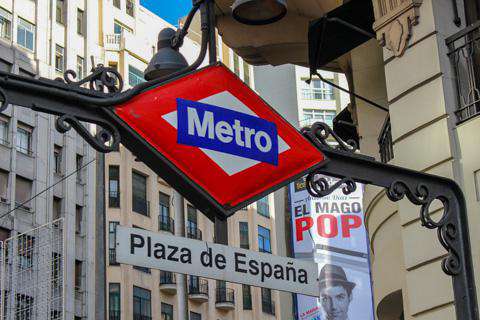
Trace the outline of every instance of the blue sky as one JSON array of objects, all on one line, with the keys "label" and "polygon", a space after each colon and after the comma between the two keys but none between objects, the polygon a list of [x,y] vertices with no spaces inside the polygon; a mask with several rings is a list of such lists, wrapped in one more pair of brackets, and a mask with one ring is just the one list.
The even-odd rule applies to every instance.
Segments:
[{"label": "blue sky", "polygon": [[188,12],[192,5],[192,0],[141,0],[141,4],[167,21],[172,24],[176,26],[178,25],[178,19],[188,14]]}]

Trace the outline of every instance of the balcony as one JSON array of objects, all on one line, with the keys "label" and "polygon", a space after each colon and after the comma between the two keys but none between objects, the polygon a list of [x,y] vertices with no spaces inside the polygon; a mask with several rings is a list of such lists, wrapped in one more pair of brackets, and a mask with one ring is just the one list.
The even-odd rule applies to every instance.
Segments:
[{"label": "balcony", "polygon": [[105,35],[104,46],[105,44],[105,49],[109,51],[120,51],[122,46],[121,45],[122,39],[122,35],[120,34],[107,34],[109,35]]},{"label": "balcony", "polygon": [[392,132],[391,129],[390,117],[388,116],[384,123],[378,139],[379,151],[381,159],[381,162],[386,163],[388,163],[394,157],[393,148]]},{"label": "balcony", "polygon": [[114,248],[110,248],[109,251],[109,264],[112,265],[119,265],[119,264],[116,259],[116,249]]},{"label": "balcony", "polygon": [[121,316],[120,318],[121,313],[120,310],[109,310],[109,316],[108,320],[121,320]]},{"label": "balcony", "polygon": [[199,279],[196,281],[190,281],[189,284],[188,289],[189,299],[190,299],[195,302],[199,303],[203,303],[208,301],[209,297],[208,282],[206,279]]},{"label": "balcony", "polygon": [[457,101],[457,107],[455,113],[458,124],[472,118],[480,113],[480,24],[480,20],[450,37],[446,39],[446,43],[449,49],[448,55],[450,59],[454,73],[454,77],[456,81]]},{"label": "balcony", "polygon": [[174,234],[174,219],[171,218],[166,216],[159,215],[158,218],[158,230],[161,231],[166,231],[171,233]]},{"label": "balcony", "polygon": [[200,229],[193,227],[187,226],[186,230],[186,234],[188,238],[198,240],[202,240],[202,232]]},{"label": "balcony", "polygon": [[275,316],[275,303],[271,300],[262,300],[262,312],[267,314]]},{"label": "balcony", "polygon": [[176,280],[175,274],[171,272],[161,271],[160,274],[160,282],[159,287],[160,289],[163,293],[171,295],[176,294],[177,291]]},{"label": "balcony", "polygon": [[225,288],[217,288],[216,291],[216,308],[223,310],[234,310],[235,308],[234,290],[233,289]]}]

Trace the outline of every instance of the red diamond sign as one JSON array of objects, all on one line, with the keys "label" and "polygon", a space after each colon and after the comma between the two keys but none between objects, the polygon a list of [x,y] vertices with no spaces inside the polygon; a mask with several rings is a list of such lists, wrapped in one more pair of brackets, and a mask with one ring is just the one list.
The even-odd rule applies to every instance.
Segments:
[{"label": "red diamond sign", "polygon": [[159,154],[162,163],[153,163],[152,159],[148,159],[148,151],[142,156],[140,150],[131,150],[151,167],[171,185],[181,193],[193,204],[211,218],[217,216],[223,218],[227,217],[246,205],[275,190],[304,174],[308,170],[321,165],[324,160],[323,154],[315,147],[252,90],[223,65],[213,65],[183,76],[139,95],[124,105],[117,107],[114,112],[123,120],[130,130],[147,143],[150,150]]}]

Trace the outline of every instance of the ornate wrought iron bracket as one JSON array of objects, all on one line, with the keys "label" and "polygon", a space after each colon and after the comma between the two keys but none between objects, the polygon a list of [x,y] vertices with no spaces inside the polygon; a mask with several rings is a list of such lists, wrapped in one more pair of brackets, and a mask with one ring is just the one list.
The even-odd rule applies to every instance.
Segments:
[{"label": "ornate wrought iron bracket", "polygon": [[[324,153],[329,160],[326,165],[310,173],[307,188],[312,196],[323,196],[333,192],[335,188],[343,186],[344,193],[352,192],[351,183],[356,182],[384,187],[389,200],[397,202],[405,197],[414,204],[420,206],[420,217],[422,225],[429,229],[436,229],[440,243],[447,250],[447,255],[442,262],[442,268],[444,272],[452,277],[455,300],[457,319],[468,319],[475,320],[479,319],[472,259],[465,200],[461,189],[453,180],[378,162],[371,158],[356,154],[354,147],[342,142],[326,124],[318,123],[309,128],[302,129],[303,134]],[[443,214],[440,219],[435,221],[430,215],[430,206],[436,200],[443,202]],[[317,174],[322,174],[342,179],[330,187],[326,179],[316,179]]]}]

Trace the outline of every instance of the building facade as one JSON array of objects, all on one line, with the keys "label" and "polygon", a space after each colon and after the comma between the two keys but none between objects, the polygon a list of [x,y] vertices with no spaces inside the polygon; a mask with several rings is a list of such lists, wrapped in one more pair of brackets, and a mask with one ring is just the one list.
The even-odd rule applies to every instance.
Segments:
[{"label": "building facade", "polygon": [[[96,189],[96,152],[73,130],[61,135],[55,130],[56,117],[18,107],[9,106],[0,116],[0,225],[1,240],[12,237],[15,250],[9,250],[5,261],[6,271],[4,284],[11,286],[5,288],[4,309],[6,319],[20,318],[37,319],[48,317],[55,319],[94,319],[96,289],[95,256],[88,253],[94,246],[95,235]],[[63,72],[68,69],[75,70],[81,78],[91,66],[88,58],[92,53],[96,58],[99,46],[96,27],[96,1],[17,1],[1,0],[0,5],[0,64],[2,70],[30,77],[43,77],[50,78],[63,77]],[[42,246],[42,236],[23,235],[59,219],[63,219],[63,229],[69,240],[62,241],[63,249]],[[54,298],[54,290],[60,290],[62,281],[65,287],[62,303],[47,311],[42,304]],[[28,274],[31,284],[36,283],[23,293],[18,280]],[[40,268],[40,263],[48,265],[45,270]],[[11,261],[20,258],[18,265]],[[53,291],[46,291],[51,284]]]},{"label": "building facade", "polygon": [[[105,155],[106,206],[107,225],[106,236],[108,309],[107,316],[109,320],[138,319],[178,319],[183,311],[178,308],[181,291],[177,279],[182,275],[116,263],[115,232],[117,225],[141,228],[156,232],[174,234],[176,224],[184,225],[186,237],[214,243],[214,224],[199,211],[186,202],[184,206],[185,221],[175,221],[173,202],[173,189],[143,163],[137,161],[131,153],[122,146],[119,151]],[[143,73],[156,50],[156,34],[164,27],[171,27],[164,21],[139,5],[135,17],[128,17],[123,6],[115,7],[115,3],[104,2],[103,11],[113,13],[111,17],[104,18],[102,28],[105,41],[105,63],[118,69],[130,87],[143,80]],[[190,319],[276,319],[279,315],[278,292],[271,290],[212,280],[187,275],[187,305]],[[228,220],[228,244],[232,246],[273,254],[277,254],[275,226],[275,205],[271,195],[240,211]],[[227,47],[223,45],[219,36],[218,58],[249,85],[254,86],[253,69]],[[181,52],[189,62],[193,61],[199,49],[199,22],[195,19]]]},{"label": "building facade", "polygon": [[[471,247],[477,292],[479,288],[480,263],[478,234],[479,184],[479,155],[474,143],[479,123],[479,53],[478,49],[480,8],[478,0],[414,0],[394,1],[386,0],[341,2],[325,0],[320,4],[304,0],[291,0],[289,4],[287,16],[279,23],[258,29],[232,22],[231,15],[219,15],[219,28],[225,42],[248,59],[276,65],[287,63],[308,65],[308,22],[324,17],[327,12],[338,9],[332,16],[338,15],[356,25],[372,17],[371,30],[376,37],[354,48],[343,36],[340,25],[328,25],[329,39],[322,48],[330,60],[320,67],[341,70],[346,74],[351,90],[383,107],[388,111],[359,99],[352,100],[351,119],[356,131],[361,153],[375,157],[379,161],[454,179],[464,193],[467,205]],[[392,204],[383,189],[368,186],[365,190],[366,223],[370,238],[375,316],[380,319],[456,319],[452,279],[442,271],[441,262],[447,253],[440,243],[436,230],[429,230],[422,226],[418,208],[406,199]],[[444,213],[442,202],[438,201],[428,209],[433,220],[440,221]],[[343,6],[357,2],[361,10],[349,11]],[[219,5],[222,12],[226,12],[233,1],[226,1]],[[361,39],[361,33],[352,31],[349,39]],[[341,52],[343,56],[333,56],[334,51]],[[290,30],[281,34],[273,30]],[[251,41],[253,32],[256,40]]]}]

